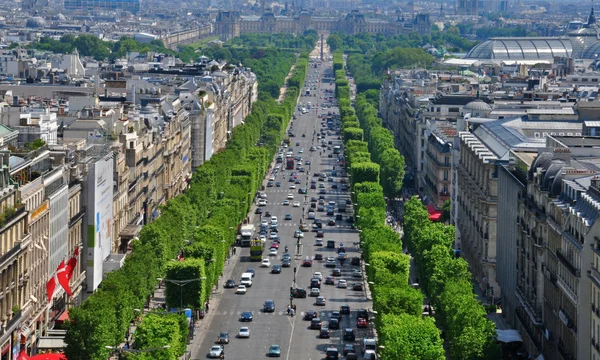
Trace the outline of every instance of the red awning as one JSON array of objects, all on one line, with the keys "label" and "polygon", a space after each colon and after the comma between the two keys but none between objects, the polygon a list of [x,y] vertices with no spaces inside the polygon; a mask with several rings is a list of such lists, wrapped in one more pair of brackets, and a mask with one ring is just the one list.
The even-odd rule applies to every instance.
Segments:
[{"label": "red awning", "polygon": [[30,360],[67,360],[66,356],[63,354],[38,354],[40,355],[36,355],[30,358]]},{"label": "red awning", "polygon": [[69,320],[68,310],[66,310],[54,321],[62,323],[63,322]]},{"label": "red awning", "polygon": [[441,211],[435,209],[434,205],[433,204],[429,204],[427,207],[427,208],[429,215],[429,220],[432,221],[439,221],[441,217],[442,213]]}]

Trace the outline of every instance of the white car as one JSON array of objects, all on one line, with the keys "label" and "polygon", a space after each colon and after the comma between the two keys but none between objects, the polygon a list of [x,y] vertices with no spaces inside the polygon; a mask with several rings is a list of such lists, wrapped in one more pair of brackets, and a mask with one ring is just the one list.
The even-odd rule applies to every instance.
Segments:
[{"label": "white car", "polygon": [[340,288],[347,288],[347,284],[346,280],[342,279],[340,279],[339,281],[338,279],[338,283],[337,287]]},{"label": "white car", "polygon": [[287,199],[289,200],[293,200],[294,199],[294,195],[290,193],[290,194],[287,195]]},{"label": "white car", "polygon": [[308,213],[308,219],[315,219],[315,213],[311,211],[311,212]]},{"label": "white car", "polygon": [[[279,251],[275,248],[271,248],[269,252],[269,256],[277,256],[278,252]],[[264,264],[264,261],[263,262]]]},{"label": "white car", "polygon": [[296,185],[294,184],[292,184],[288,187],[291,189],[296,189]]},{"label": "white car", "polygon": [[273,231],[273,232],[270,233],[269,236],[270,239],[274,239],[278,237],[278,233]]},{"label": "white car", "polygon": [[260,235],[259,237],[259,241],[260,239],[263,243],[266,242],[266,237],[264,235]]},{"label": "white car", "polygon": [[270,260],[268,259],[263,259],[261,265],[261,267],[265,267],[269,268],[271,265]]},{"label": "white car", "polygon": [[264,193],[260,193],[260,198],[263,199],[267,199],[267,194],[263,192]]},{"label": "white car", "polygon": [[294,234],[294,237],[297,238],[304,238],[304,233],[302,231],[298,230],[296,230]]},{"label": "white car", "polygon": [[299,207],[300,206],[300,202],[298,201],[294,201],[293,203],[293,207]]},{"label": "white car", "polygon": [[283,205],[286,206],[290,205],[290,201],[289,200],[285,200],[284,202],[283,200]]},{"label": "white car", "polygon": [[219,358],[222,356],[223,352],[223,347],[219,345],[214,345],[216,346],[212,346],[209,352],[208,357],[211,358]]},{"label": "white car", "polygon": [[322,281],[323,280],[323,276],[321,272],[314,272],[313,277],[314,278],[320,278],[318,279]]},{"label": "white car", "polygon": [[246,294],[247,290],[247,289],[245,285],[238,285],[238,287],[236,289],[236,294]]},{"label": "white car", "polygon": [[264,227],[268,226],[268,221],[266,219],[262,219],[264,220],[261,220],[261,226],[266,226]]},{"label": "white car", "polygon": [[238,338],[249,338],[250,336],[250,331],[248,327],[241,327],[238,333]]},{"label": "white car", "polygon": [[278,219],[277,216],[273,216],[275,215],[271,216],[271,221],[272,225],[273,223],[277,223]]},{"label": "white car", "polygon": [[315,242],[315,246],[323,246],[323,239],[316,239]]},{"label": "white car", "polygon": [[267,204],[267,200],[263,199],[260,199],[258,202],[258,206],[266,206]]},{"label": "white car", "polygon": [[271,181],[275,181],[275,176],[270,176],[269,180]]},{"label": "white car", "polygon": [[312,288],[310,292],[310,296],[315,297],[321,296],[320,295],[320,289],[318,288]]}]

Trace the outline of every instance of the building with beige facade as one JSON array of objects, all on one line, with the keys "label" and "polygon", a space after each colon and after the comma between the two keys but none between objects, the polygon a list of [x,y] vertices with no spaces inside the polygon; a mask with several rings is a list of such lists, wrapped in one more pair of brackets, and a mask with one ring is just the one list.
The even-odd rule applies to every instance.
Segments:
[{"label": "building with beige facade", "polygon": [[383,34],[390,35],[410,35],[413,31],[423,35],[431,33],[431,23],[429,19],[429,14],[406,15],[399,13],[390,20],[375,18],[369,18],[355,10],[341,17],[322,17],[312,15],[309,11],[303,10],[296,16],[278,16],[268,9],[262,12],[263,16],[243,16],[237,11],[220,11],[217,16],[215,24],[215,33],[224,41],[248,33],[278,33],[301,34],[308,30],[314,30],[318,32],[343,32],[350,35],[361,33]]}]

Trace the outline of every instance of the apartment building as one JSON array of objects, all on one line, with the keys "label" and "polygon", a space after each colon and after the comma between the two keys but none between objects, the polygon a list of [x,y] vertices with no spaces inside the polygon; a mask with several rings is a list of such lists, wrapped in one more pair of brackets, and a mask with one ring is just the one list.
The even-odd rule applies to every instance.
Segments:
[{"label": "apartment building", "polygon": [[[23,327],[36,328],[30,322],[33,315],[38,313],[43,308],[45,301],[45,283],[47,279],[47,264],[44,258],[45,251],[39,250],[40,244],[34,246],[28,225],[29,213],[19,197],[18,185],[14,183],[9,172],[10,160],[10,152],[2,152],[1,158],[2,166],[0,173],[0,207],[2,214],[0,224],[0,284],[2,284],[2,296],[0,300],[0,313],[2,324],[2,329],[0,337],[1,358],[10,358],[12,349],[16,347],[19,354],[23,349],[21,344],[31,338],[31,331],[27,336],[24,340],[20,334]],[[42,261],[37,261],[36,256],[40,257]]]},{"label": "apartment building", "polygon": [[456,134],[456,128],[446,123],[439,123],[431,121],[427,121],[427,127],[426,136],[427,138],[425,156],[425,168],[422,181],[424,185],[424,191],[433,202],[437,208],[441,208],[445,201],[450,199],[451,181],[451,154],[452,142]]}]

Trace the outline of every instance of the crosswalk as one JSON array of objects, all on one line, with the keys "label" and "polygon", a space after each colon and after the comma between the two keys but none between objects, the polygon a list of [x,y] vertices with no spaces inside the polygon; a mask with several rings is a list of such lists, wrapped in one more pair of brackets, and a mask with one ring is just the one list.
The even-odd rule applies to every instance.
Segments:
[{"label": "crosswalk", "polygon": [[[284,189],[270,188],[266,188],[268,189],[264,191],[267,195],[270,193],[285,193],[292,194],[295,196],[303,196],[306,194],[299,194],[296,189]],[[327,195],[328,194],[348,194],[348,191],[334,190],[326,190]],[[312,192],[317,193],[322,189],[308,189],[309,192]]]},{"label": "crosswalk", "polygon": [[[281,221],[278,225],[278,227],[298,227],[299,225],[300,224],[294,223],[281,223]],[[346,228],[352,226],[350,225],[344,225],[346,224],[338,225],[336,223],[336,226],[332,226],[326,225],[323,226],[323,229],[332,228]],[[310,223],[309,226],[311,226]]]},{"label": "crosswalk", "polygon": [[[262,316],[288,316],[287,311],[264,312],[262,311],[252,311],[253,317]],[[242,311],[230,311],[224,310],[226,311],[214,311],[213,315],[218,316],[231,316],[236,315],[241,317]],[[318,313],[321,319],[328,319],[332,316],[332,311],[323,311]],[[306,312],[300,312],[298,316],[304,317]]]}]

